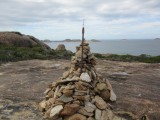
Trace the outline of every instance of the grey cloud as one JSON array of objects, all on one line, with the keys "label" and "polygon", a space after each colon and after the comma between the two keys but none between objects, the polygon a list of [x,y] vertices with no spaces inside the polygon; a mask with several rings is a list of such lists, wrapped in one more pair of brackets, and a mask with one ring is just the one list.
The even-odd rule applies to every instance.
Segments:
[{"label": "grey cloud", "polygon": [[[77,3],[73,5],[59,3],[53,0],[46,0],[46,2],[28,2],[20,0],[4,0],[0,2],[0,16],[1,26],[11,25],[14,26],[18,24],[19,25],[26,25],[29,23],[43,22],[50,21],[63,21],[67,20],[74,21],[78,21],[82,19],[84,17],[90,19],[88,18],[94,17],[92,18],[102,19],[107,21],[111,20],[125,18],[123,19],[134,18],[140,18],[143,16],[148,16],[153,13],[157,12],[157,10],[159,10],[160,1],[158,0],[123,0],[126,1],[130,1],[136,4],[129,6],[126,8],[124,8],[128,5],[124,5],[122,1],[116,0],[100,0],[102,1],[96,0],[89,0],[77,1]],[[97,7],[102,4],[106,4],[110,6],[112,8],[107,11],[102,13],[98,12]],[[66,12],[69,9],[74,9],[71,11]],[[137,6],[133,6],[136,5],[137,4]]]}]

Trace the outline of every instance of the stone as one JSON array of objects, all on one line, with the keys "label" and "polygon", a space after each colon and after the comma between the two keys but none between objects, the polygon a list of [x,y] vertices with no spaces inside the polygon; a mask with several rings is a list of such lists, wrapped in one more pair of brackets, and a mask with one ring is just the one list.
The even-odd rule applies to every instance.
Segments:
[{"label": "stone", "polygon": [[75,92],[74,95],[79,96],[86,95],[86,93],[80,92]]},{"label": "stone", "polygon": [[93,116],[94,115],[93,112],[87,112],[83,106],[78,112],[79,113],[86,116]]},{"label": "stone", "polygon": [[104,90],[99,93],[100,97],[104,99],[106,102],[110,100],[110,94],[109,90]]},{"label": "stone", "polygon": [[95,111],[95,120],[101,120],[101,114],[102,114],[101,110],[97,109]]},{"label": "stone", "polygon": [[94,111],[95,109],[89,106],[85,106],[84,108],[87,112],[91,112],[90,113]]},{"label": "stone", "polygon": [[114,116],[113,112],[112,111],[107,109],[107,110],[102,111],[102,113],[101,120],[113,120]]},{"label": "stone", "polygon": [[83,81],[87,82],[91,82],[91,79],[88,73],[82,73],[80,77]]},{"label": "stone", "polygon": [[88,106],[94,108],[92,109],[96,109],[96,106],[90,102],[85,102],[85,106]]},{"label": "stone", "polygon": [[125,72],[115,72],[113,73],[109,76],[109,77],[113,79],[117,79],[126,80],[128,78],[129,74]]},{"label": "stone", "polygon": [[104,83],[98,83],[96,86],[96,90],[101,91],[103,90],[107,90],[107,85]]},{"label": "stone", "polygon": [[96,108],[96,106],[90,102],[85,102],[85,106],[84,109],[88,112],[93,112]]},{"label": "stone", "polygon": [[72,102],[74,103],[72,104],[76,104],[80,105],[80,101],[77,100]]},{"label": "stone", "polygon": [[50,112],[50,118],[53,119],[57,120],[57,118],[60,112],[62,111],[63,107],[62,105],[58,105],[54,107],[53,107]]},{"label": "stone", "polygon": [[88,117],[90,118],[87,118],[87,120],[96,120],[92,117]]},{"label": "stone", "polygon": [[39,103],[39,110],[43,112],[44,110],[45,112],[46,105],[46,101],[44,99],[43,101]]},{"label": "stone", "polygon": [[75,96],[74,94],[73,98],[81,101],[89,101],[90,100],[90,96],[88,95],[83,96],[85,95],[82,96]]},{"label": "stone", "polygon": [[54,104],[55,100],[55,98],[49,98],[48,102],[52,104]]},{"label": "stone", "polygon": [[[75,56],[78,58],[81,58],[82,54],[82,52],[79,50],[80,51],[76,52]],[[83,58],[85,59],[87,56],[87,55],[83,53]]]},{"label": "stone", "polygon": [[102,110],[106,109],[107,108],[107,104],[106,103],[101,97],[97,96],[95,96],[95,103],[97,107],[98,108]]},{"label": "stone", "polygon": [[[126,119],[121,117],[115,116],[114,116],[112,120],[128,120]],[[145,119],[148,120],[150,119]],[[106,119],[105,118],[105,120],[106,120]]]},{"label": "stone", "polygon": [[71,116],[64,119],[65,120],[87,120],[87,118],[83,115],[76,113],[78,114],[75,114]]},{"label": "stone", "polygon": [[67,71],[63,73],[63,78],[67,78],[69,75],[70,74],[69,71]]},{"label": "stone", "polygon": [[110,93],[110,100],[112,101],[116,101],[116,96],[113,90],[111,90]]},{"label": "stone", "polygon": [[67,103],[73,101],[73,98],[72,97],[68,97],[64,95],[63,95],[57,100],[63,101],[61,102]]},{"label": "stone", "polygon": [[68,85],[64,88],[67,89],[71,90],[75,89],[75,86],[74,85]]},{"label": "stone", "polygon": [[50,98],[54,96],[54,91],[52,90],[51,89],[48,93],[48,97]]},{"label": "stone", "polygon": [[49,94],[47,93],[52,89],[48,88],[47,88],[44,93],[45,95]]},{"label": "stone", "polygon": [[93,79],[96,80],[97,75],[96,74],[94,71],[94,70],[91,69],[91,74]]},{"label": "stone", "polygon": [[64,107],[64,108],[61,113],[62,116],[67,116],[75,114],[80,108],[80,105],[76,104],[66,104]]},{"label": "stone", "polygon": [[69,96],[73,95],[73,90],[68,89],[64,89],[63,92],[64,95],[69,97]]},{"label": "stone", "polygon": [[61,51],[65,51],[66,49],[64,44],[59,44],[56,49],[56,50]]},{"label": "stone", "polygon": [[76,89],[81,90],[86,90],[87,89],[80,80],[79,82],[76,82],[75,85]]}]

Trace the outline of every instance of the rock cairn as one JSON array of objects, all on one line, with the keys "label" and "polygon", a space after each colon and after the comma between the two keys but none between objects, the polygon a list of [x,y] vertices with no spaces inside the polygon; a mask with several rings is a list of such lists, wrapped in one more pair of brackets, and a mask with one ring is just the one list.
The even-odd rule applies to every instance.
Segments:
[{"label": "rock cairn", "polygon": [[39,108],[44,114],[45,118],[53,120],[115,120],[113,119],[118,120],[118,117],[114,115],[110,108],[112,107],[108,104],[108,101],[114,101],[116,100],[116,96],[113,91],[111,85],[107,79],[102,78],[102,76],[96,72],[96,70],[94,66],[96,65],[96,61],[95,57],[91,54],[89,44],[85,42],[83,44],[83,60],[82,57],[82,44],[78,47],[76,48],[77,50],[75,54],[76,55],[72,57],[71,62],[71,66],[69,70],[63,73],[63,76],[56,81],[49,85],[49,86],[44,93],[45,93],[45,100],[44,100],[39,104]]}]

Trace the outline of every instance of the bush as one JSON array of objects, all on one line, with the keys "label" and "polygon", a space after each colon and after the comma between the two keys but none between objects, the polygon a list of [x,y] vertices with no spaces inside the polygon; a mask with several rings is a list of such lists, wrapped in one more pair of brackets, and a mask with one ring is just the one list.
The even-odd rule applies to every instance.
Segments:
[{"label": "bush", "polygon": [[106,56],[99,54],[95,54],[95,57],[103,59],[116,61],[131,62],[136,62],[137,60],[137,62],[152,63],[160,63],[160,56],[152,56],[144,54],[138,56],[128,55],[129,54],[125,55],[121,55],[113,54]]},{"label": "bush", "polygon": [[0,62],[16,61],[20,60],[37,59],[55,59],[59,58],[60,60],[60,58],[65,59],[70,59],[73,54],[73,53],[68,51],[64,51],[48,50],[42,48],[44,47],[39,46],[35,46],[31,48],[21,47],[10,46],[4,45],[0,45]]}]

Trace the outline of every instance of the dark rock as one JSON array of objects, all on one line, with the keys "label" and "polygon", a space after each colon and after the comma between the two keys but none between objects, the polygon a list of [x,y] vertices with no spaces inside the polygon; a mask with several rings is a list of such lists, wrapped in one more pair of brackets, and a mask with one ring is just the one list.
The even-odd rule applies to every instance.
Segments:
[{"label": "dark rock", "polygon": [[64,108],[61,113],[62,116],[67,116],[72,115],[77,112],[80,108],[80,105],[76,104],[66,104],[64,107]]}]

